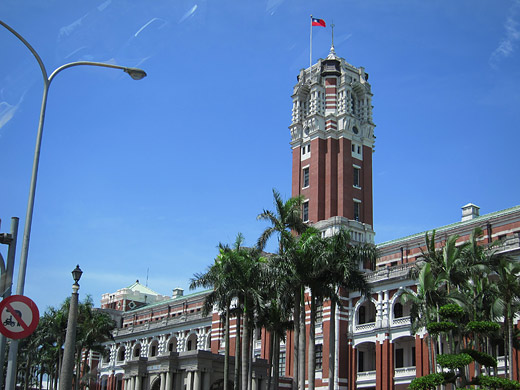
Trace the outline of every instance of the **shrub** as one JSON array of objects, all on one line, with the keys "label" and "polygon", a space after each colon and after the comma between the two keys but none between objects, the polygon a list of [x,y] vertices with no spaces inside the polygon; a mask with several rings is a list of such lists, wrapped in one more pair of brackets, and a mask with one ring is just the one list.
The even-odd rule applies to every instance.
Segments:
[{"label": "shrub", "polygon": [[469,331],[479,333],[489,333],[497,331],[500,329],[500,325],[498,323],[487,321],[471,321],[467,323],[466,328]]},{"label": "shrub", "polygon": [[520,384],[519,382],[500,377],[494,377],[482,375],[474,379],[473,383],[478,385],[483,386],[494,389],[513,390],[520,390]]},{"label": "shrub", "polygon": [[434,373],[436,374],[431,374],[421,377],[415,379],[410,383],[409,388],[411,390],[425,390],[434,389],[438,386],[444,383],[444,375],[439,373]]},{"label": "shrub", "polygon": [[428,333],[433,334],[437,334],[441,332],[447,332],[451,330],[455,330],[457,328],[456,324],[452,322],[445,321],[443,322],[434,322],[428,323],[426,327],[428,331]]},{"label": "shrub", "polygon": [[494,357],[483,352],[471,349],[463,349],[461,352],[465,353],[469,355],[477,362],[482,365],[490,367],[496,367],[497,365],[497,361]]},{"label": "shrub", "polygon": [[474,360],[469,354],[465,353],[458,354],[444,354],[438,355],[437,359],[437,363],[442,367],[448,368],[453,370],[454,369],[463,367],[470,364]]},{"label": "shrub", "polygon": [[449,319],[457,319],[461,318],[464,314],[464,310],[458,305],[454,304],[449,304],[442,306],[439,310],[439,314],[442,318]]}]

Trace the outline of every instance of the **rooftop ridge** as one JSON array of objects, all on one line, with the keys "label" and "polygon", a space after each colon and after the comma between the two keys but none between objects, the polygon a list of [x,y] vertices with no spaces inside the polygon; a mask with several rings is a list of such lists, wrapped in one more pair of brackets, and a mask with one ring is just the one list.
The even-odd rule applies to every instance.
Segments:
[{"label": "rooftop ridge", "polygon": [[517,205],[510,208],[485,214],[466,221],[460,221],[456,222],[436,228],[434,228],[421,232],[399,238],[376,244],[376,247],[382,247],[387,246],[393,244],[397,242],[424,236],[428,232],[434,231],[439,232],[452,228],[456,226],[462,226],[471,224],[479,220],[483,220],[501,215],[506,215],[512,213],[516,211],[520,211],[520,205]]},{"label": "rooftop ridge", "polygon": [[203,295],[212,291],[214,291],[212,289],[208,289],[206,290],[198,291],[190,294],[168,299],[162,300],[161,301],[150,304],[146,304],[145,306],[136,307],[135,309],[125,311],[128,312],[126,313],[130,312],[146,309],[170,303],[176,301],[181,301],[191,297],[191,298],[195,297],[199,295]]}]

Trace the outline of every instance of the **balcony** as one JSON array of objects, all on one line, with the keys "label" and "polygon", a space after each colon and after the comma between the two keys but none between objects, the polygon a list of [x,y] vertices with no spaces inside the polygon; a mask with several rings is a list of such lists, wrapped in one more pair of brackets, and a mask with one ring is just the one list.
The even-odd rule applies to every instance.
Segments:
[{"label": "balcony", "polygon": [[392,279],[408,279],[409,270],[416,264],[414,263],[408,263],[404,264],[390,267],[385,267],[372,272],[366,274],[366,278],[369,284],[385,281]]},{"label": "balcony", "polygon": [[372,371],[368,371],[358,372],[357,375],[356,384],[356,388],[361,388],[374,387],[376,383],[376,371],[374,370]]},{"label": "balcony", "polygon": [[408,367],[394,368],[394,384],[406,384],[411,382],[416,376],[416,368],[415,366],[412,366]]},{"label": "balcony", "polygon": [[355,326],[355,333],[371,331],[371,330],[375,329],[375,322],[368,322],[370,323],[359,324]]},{"label": "balcony", "polygon": [[392,319],[391,327],[403,326],[407,326],[411,325],[411,320],[409,316],[405,316],[405,317],[396,318]]}]

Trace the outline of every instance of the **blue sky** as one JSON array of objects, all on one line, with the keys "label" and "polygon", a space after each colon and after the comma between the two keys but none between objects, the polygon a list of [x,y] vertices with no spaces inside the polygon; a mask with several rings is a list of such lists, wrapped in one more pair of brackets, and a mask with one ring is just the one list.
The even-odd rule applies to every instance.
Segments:
[{"label": "blue sky", "polygon": [[[88,67],[68,68],[54,80],[50,90],[40,164],[25,293],[43,309],[57,305],[71,292],[71,270],[79,263],[84,272],[80,295],[91,294],[97,303],[103,292],[112,292],[138,280],[166,296],[177,286],[186,288],[193,273],[203,271],[214,259],[218,242],[230,243],[240,231],[252,245],[266,225],[255,220],[263,208],[272,209],[272,187],[289,197],[291,177],[290,125],[292,88],[300,69],[309,65],[309,14],[335,24],[335,51],[353,65],[366,67],[372,84],[376,141],[373,176],[375,241],[381,242],[459,221],[463,204],[474,202],[483,214],[519,205],[518,146],[520,139],[520,0],[513,1],[295,0],[105,0],[80,1],[3,0],[0,4],[0,18],[24,36],[40,54],[49,72],[67,62],[87,60],[142,67],[149,77],[135,82],[119,71]],[[19,216],[22,235],[42,90],[41,73],[32,55],[3,27],[0,31],[0,204],[1,232],[8,232],[11,216]],[[327,56],[330,47],[331,29],[314,27],[313,60]]]}]

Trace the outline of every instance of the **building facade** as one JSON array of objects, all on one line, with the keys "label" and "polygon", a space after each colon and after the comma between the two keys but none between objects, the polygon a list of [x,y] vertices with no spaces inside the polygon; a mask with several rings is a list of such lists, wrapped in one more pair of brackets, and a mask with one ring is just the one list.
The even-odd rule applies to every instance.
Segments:
[{"label": "building facade", "polygon": [[[332,46],[329,56],[300,71],[292,96],[292,122],[290,126],[292,153],[292,194],[303,198],[303,219],[321,230],[326,237],[343,228],[349,229],[354,242],[374,242],[372,194],[372,155],[374,151],[374,125],[372,117],[372,93],[367,74],[362,66],[358,68],[337,56]],[[331,303],[325,300],[319,309],[316,327],[316,388],[398,390],[407,388],[412,379],[429,373],[425,330],[411,333],[410,307],[399,302],[404,291],[415,292],[417,282],[409,277],[409,272],[425,250],[425,232],[416,234],[377,245],[379,253],[375,269],[365,270],[372,292],[370,298],[361,297],[358,293],[342,294],[342,305],[336,308],[335,317],[331,318]],[[207,291],[184,296],[181,289],[174,289],[172,296],[161,296],[137,282],[127,288],[102,297],[102,308],[110,312],[118,324],[113,341],[107,344],[110,354],[100,360],[96,370],[100,390],[207,390],[222,388],[224,339],[223,325],[219,313],[203,314],[202,307]],[[452,224],[436,228],[436,246],[442,246],[450,236],[459,235],[458,243],[467,241],[475,227],[484,231],[483,243],[499,242],[495,250],[520,259],[520,206],[480,216],[478,206],[468,204],[462,208],[461,220]],[[265,390],[270,342],[265,331],[256,330],[254,343],[253,390]],[[294,341],[290,331],[281,347],[280,360],[281,388],[290,388],[293,367],[292,356]],[[234,350],[237,327],[232,321],[230,336],[230,350]],[[515,351],[514,374],[517,381],[520,355]],[[334,384],[329,381],[331,367],[335,367]],[[499,372],[504,372],[504,358],[499,358]],[[337,340],[332,349],[330,340]]]}]

